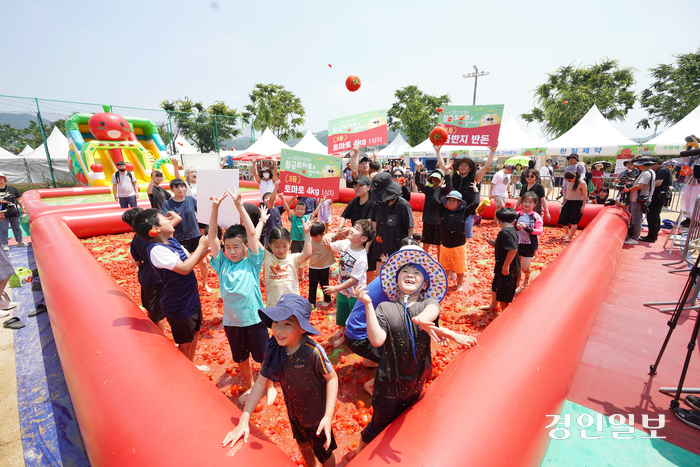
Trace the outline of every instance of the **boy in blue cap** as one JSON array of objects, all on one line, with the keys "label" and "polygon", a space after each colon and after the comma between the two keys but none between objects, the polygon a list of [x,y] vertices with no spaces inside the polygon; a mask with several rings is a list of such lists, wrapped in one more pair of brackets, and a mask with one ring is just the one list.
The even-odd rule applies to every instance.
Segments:
[{"label": "boy in blue cap", "polygon": [[322,347],[308,336],[320,334],[309,322],[312,307],[308,300],[294,294],[284,294],[275,306],[259,310],[260,319],[273,331],[268,342],[262,367],[240,419],[238,426],[226,435],[222,445],[234,444],[242,436],[246,444],[249,436],[249,420],[264,392],[268,381],[279,381],[282,388],[293,434],[307,466],[316,465],[316,459],[325,467],[335,466],[334,451],[337,447],[332,430],[332,418],[338,393],[338,378]]}]

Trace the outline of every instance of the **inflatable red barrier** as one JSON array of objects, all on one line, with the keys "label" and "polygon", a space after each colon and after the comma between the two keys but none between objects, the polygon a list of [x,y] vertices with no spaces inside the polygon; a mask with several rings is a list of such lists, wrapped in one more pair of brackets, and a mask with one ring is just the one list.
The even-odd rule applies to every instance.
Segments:
[{"label": "inflatable red barrier", "polygon": [[[220,447],[224,435],[238,422],[240,411],[171,344],[79,242],[66,223],[83,233],[112,225],[122,209],[63,216],[59,214],[41,216],[31,222],[33,246],[61,362],[91,464],[113,466],[220,465],[226,462],[250,466],[293,465],[290,459],[257,430],[241,450]],[[407,467],[426,465],[456,466],[469,465],[512,466],[540,464],[548,443],[547,414],[558,414],[568,392],[627,231],[627,215],[618,208],[608,207],[479,337],[479,345],[458,357],[427,390],[422,399],[392,424],[353,461],[351,465],[383,465],[392,459]],[[570,286],[561,281],[571,277]]]},{"label": "inflatable red barrier", "polygon": [[480,334],[478,345],[457,358],[426,391],[422,399],[395,421],[351,462],[364,466],[386,466],[388,458],[407,466],[438,465],[442,467],[476,465],[496,467],[540,466],[549,441],[547,425],[553,420],[547,414],[559,414],[572,383],[594,322],[627,232],[628,215],[615,206],[605,209],[577,239],[493,322]]},{"label": "inflatable red barrier", "polygon": [[223,437],[237,422],[241,412],[174,347],[105,270],[100,266],[61,220],[55,216],[45,216],[32,223],[33,246],[61,363],[90,462],[94,466],[231,465],[294,465],[289,458],[259,431],[233,459],[227,456],[230,450],[221,448]]}]

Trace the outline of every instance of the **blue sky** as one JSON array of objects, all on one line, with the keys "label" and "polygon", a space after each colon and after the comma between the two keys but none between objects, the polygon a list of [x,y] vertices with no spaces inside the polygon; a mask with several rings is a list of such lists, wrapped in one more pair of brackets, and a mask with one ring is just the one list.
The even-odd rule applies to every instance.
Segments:
[{"label": "blue sky", "polygon": [[[392,106],[395,90],[413,83],[428,94],[451,94],[453,104],[471,104],[474,80],[461,78],[475,65],[491,74],[478,80],[477,104],[506,104],[506,112],[517,114],[529,111],[533,105],[532,90],[546,79],[546,74],[571,63],[588,65],[607,56],[636,69],[637,93],[650,85],[649,68],[674,61],[673,54],[695,52],[700,45],[693,25],[700,16],[700,1],[596,1],[582,2],[538,1],[524,2],[410,1],[296,2],[266,1],[194,0],[93,2],[20,1],[0,0],[0,44],[0,94],[156,108],[162,100],[172,100],[186,96],[208,105],[219,99],[238,109],[244,106],[255,83],[279,83],[300,97],[307,113],[304,129],[325,130],[329,119]],[[628,138],[649,136],[653,130],[635,130],[635,123],[646,114],[636,105],[625,121],[613,125]],[[353,73],[362,79],[362,88],[353,94],[344,89],[344,80]]]}]

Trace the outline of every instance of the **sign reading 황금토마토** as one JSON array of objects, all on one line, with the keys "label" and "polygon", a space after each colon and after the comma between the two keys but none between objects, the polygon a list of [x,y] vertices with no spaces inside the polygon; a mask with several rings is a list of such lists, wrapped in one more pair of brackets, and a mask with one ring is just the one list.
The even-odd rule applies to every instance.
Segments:
[{"label": "sign reading \ud669\uae08\ud1a0\ub9c8\ud1a0", "polygon": [[353,148],[356,144],[360,147],[364,147],[388,144],[387,110],[383,109],[374,111],[367,112],[337,119],[329,120],[328,137],[328,153],[330,154],[348,151]]},{"label": "sign reading \ud669\uae08\ud1a0\ub9c8\ud1a0", "polygon": [[292,150],[282,149],[281,154],[281,164],[279,192],[284,194],[308,197],[326,198],[335,200],[339,198],[339,184],[341,172],[341,159],[335,156],[323,155]]},{"label": "sign reading \ud669\uae08\ud1a0\ub9c8\ud1a0", "polygon": [[481,146],[491,146],[497,143],[503,115],[504,105],[455,106],[447,106],[443,107],[437,123],[444,125],[448,134],[446,145]]}]

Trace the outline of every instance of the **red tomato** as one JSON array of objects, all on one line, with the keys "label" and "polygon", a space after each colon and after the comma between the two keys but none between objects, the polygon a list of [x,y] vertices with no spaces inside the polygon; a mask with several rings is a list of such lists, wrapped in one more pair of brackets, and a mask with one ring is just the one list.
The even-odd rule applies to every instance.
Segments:
[{"label": "red tomato", "polygon": [[430,138],[431,142],[435,145],[442,145],[446,143],[448,135],[446,128],[441,125],[439,125],[433,129],[430,134]]},{"label": "red tomato", "polygon": [[356,404],[359,409],[365,408],[365,402],[361,400],[358,400]]},{"label": "red tomato", "polygon": [[350,75],[346,80],[345,84],[347,89],[351,92],[355,92],[356,91],[360,88],[361,84],[360,78],[354,75]]},{"label": "red tomato", "polygon": [[263,409],[263,405],[264,404],[260,403],[255,407],[254,412],[255,413],[261,412]]},{"label": "red tomato", "polygon": [[341,356],[339,360],[339,363],[344,364],[346,362],[346,358],[345,356]]},{"label": "red tomato", "polygon": [[220,364],[224,364],[225,360],[224,357],[220,357],[218,360],[219,365]]}]

